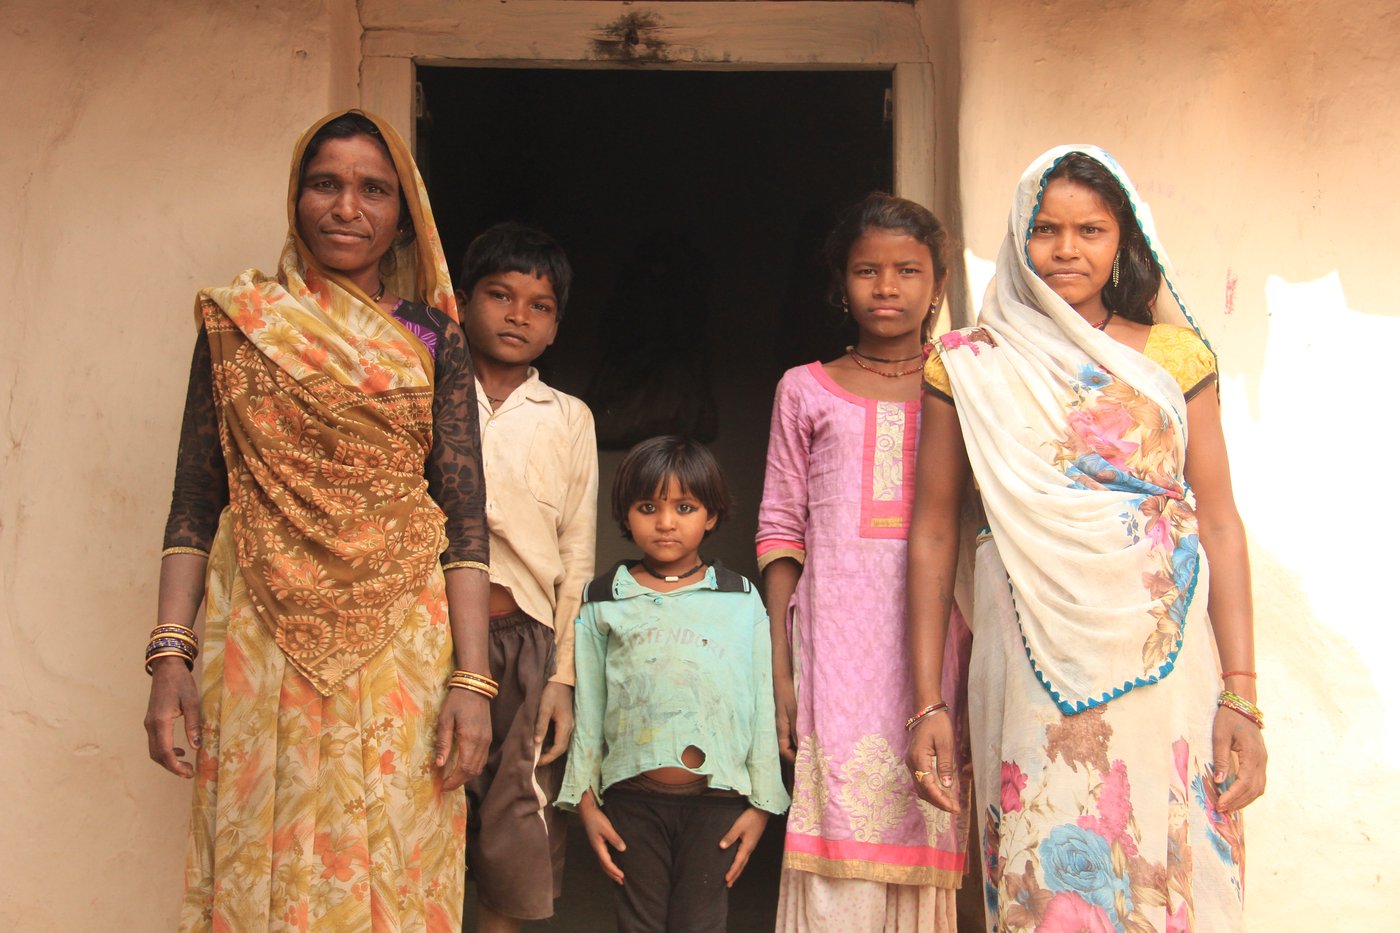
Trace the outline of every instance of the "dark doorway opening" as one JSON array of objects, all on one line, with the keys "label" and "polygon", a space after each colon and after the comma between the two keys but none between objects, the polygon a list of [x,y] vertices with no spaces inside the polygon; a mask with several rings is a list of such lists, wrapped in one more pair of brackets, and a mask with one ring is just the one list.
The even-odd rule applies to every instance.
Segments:
[{"label": "dark doorway opening", "polygon": [[[574,289],[555,344],[538,362],[544,380],[591,403],[603,440],[623,445],[632,433],[669,420],[710,439],[735,493],[734,518],[715,533],[704,552],[754,579],[753,545],[774,387],[785,368],[838,355],[848,341],[838,311],[829,304],[820,244],[840,212],[869,191],[893,187],[888,71],[707,72],[419,67],[424,109],[418,125],[418,153],[454,277],[469,239],[496,221],[511,219],[541,225],[562,243],[575,267]],[[612,929],[610,893],[577,824],[572,825],[564,893],[555,921],[526,929],[589,930]],[[731,931],[772,930],[781,848],[781,821],[773,821],[759,851],[731,896]],[[600,450],[599,568],[632,555],[609,519],[608,489],[622,450]]]}]

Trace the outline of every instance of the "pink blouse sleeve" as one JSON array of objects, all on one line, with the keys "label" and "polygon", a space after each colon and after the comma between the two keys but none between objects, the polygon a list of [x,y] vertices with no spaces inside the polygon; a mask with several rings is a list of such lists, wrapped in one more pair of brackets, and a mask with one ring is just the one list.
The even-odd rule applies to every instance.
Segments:
[{"label": "pink blouse sleeve", "polygon": [[810,450],[810,424],[804,414],[801,391],[797,383],[802,370],[794,369],[785,374],[778,386],[773,408],[762,501],[759,510],[757,538],[758,565],[761,572],[773,560],[787,557],[802,563],[805,557],[805,535],[808,517],[807,502],[808,465]]}]

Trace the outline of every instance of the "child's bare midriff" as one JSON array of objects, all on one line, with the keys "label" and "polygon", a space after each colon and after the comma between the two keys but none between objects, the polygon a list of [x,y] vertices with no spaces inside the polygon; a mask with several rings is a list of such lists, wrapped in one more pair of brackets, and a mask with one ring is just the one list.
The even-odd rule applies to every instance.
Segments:
[{"label": "child's bare midriff", "polygon": [[649,770],[644,773],[646,777],[664,784],[690,784],[703,775],[698,775],[686,768],[694,769],[703,765],[706,756],[700,749],[692,745],[685,748],[680,758],[687,768],[675,767],[663,767]]},{"label": "child's bare midriff", "polygon": [[489,615],[494,616],[501,616],[519,611],[519,606],[509,588],[493,582],[490,586],[489,599]]}]

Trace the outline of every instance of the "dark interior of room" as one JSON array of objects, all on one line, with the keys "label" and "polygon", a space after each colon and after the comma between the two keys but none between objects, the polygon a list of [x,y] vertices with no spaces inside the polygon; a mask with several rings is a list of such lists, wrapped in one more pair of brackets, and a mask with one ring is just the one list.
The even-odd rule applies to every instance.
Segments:
[{"label": "dark interior of room", "polygon": [[[755,578],[753,545],[774,387],[785,368],[839,355],[847,342],[839,312],[829,304],[821,243],[840,211],[873,189],[890,190],[892,183],[891,129],[886,119],[887,71],[716,72],[419,67],[423,107],[418,126],[418,154],[454,277],[469,239],[496,221],[511,219],[540,225],[559,240],[574,263],[575,283],[556,343],[538,362],[544,380],[589,402],[597,419],[601,445],[598,568],[633,555],[607,516],[611,475],[627,443],[653,433],[689,433],[709,442],[727,473],[735,499],[734,518],[713,535],[704,554]],[[526,924],[526,930],[611,930],[612,908],[607,884],[574,821],[563,894],[554,922]],[[781,821],[774,820],[750,868],[731,894],[731,931],[772,930],[781,853]]]}]

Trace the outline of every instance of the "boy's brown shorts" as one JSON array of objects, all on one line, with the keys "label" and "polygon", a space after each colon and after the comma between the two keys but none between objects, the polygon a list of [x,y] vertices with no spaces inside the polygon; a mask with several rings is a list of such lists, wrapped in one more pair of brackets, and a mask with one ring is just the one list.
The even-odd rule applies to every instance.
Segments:
[{"label": "boy's brown shorts", "polygon": [[562,784],[564,758],[538,768],[534,732],[542,690],[555,669],[554,631],[521,611],[490,619],[490,676],[499,682],[499,693],[491,708],[493,739],[484,771],[466,785],[469,811],[466,857],[469,877],[476,882],[478,901],[497,913],[520,920],[549,919],[561,891],[565,835],[564,817],[552,804]]}]

